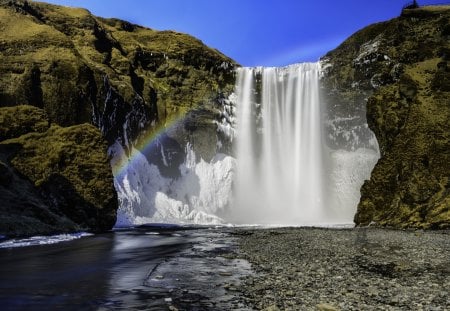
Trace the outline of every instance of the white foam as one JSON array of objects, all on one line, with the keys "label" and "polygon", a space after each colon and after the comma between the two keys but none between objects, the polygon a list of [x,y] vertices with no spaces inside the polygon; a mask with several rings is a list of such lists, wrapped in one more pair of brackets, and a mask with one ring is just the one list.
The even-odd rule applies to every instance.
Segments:
[{"label": "white foam", "polygon": [[83,232],[68,234],[63,234],[48,236],[35,236],[27,238],[19,239],[11,239],[0,243],[0,248],[12,248],[29,246],[44,245],[54,244],[64,242],[75,240],[84,237],[90,236],[94,235],[89,233]]}]

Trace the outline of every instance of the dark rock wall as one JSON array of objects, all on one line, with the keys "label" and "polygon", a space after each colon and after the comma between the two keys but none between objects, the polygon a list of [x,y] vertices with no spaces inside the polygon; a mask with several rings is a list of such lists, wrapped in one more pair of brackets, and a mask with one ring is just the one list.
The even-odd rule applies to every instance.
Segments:
[{"label": "dark rock wall", "polygon": [[[2,63],[0,67],[0,106],[27,104],[43,108],[52,122],[62,126],[67,126],[86,122],[93,123],[100,128],[110,144],[118,139],[124,146],[128,143],[136,143],[141,132],[160,128],[174,115],[184,115],[197,108],[209,110],[212,117],[217,117],[216,97],[231,92],[234,85],[234,61],[190,36],[170,31],[156,31],[116,19],[104,19],[93,16],[87,10],[51,5],[35,2],[2,0],[0,4],[0,52]],[[188,139],[189,131],[179,137],[173,137],[182,144]]]}]

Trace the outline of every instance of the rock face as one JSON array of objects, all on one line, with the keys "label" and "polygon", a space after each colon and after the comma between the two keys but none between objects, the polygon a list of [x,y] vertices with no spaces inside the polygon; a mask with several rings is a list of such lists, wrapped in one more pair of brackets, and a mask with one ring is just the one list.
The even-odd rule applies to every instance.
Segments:
[{"label": "rock face", "polygon": [[112,183],[112,175],[106,151],[107,145],[99,130],[92,125],[83,124],[66,127],[51,125],[42,109],[32,106],[21,105],[21,106],[0,108],[0,170],[2,171],[0,183],[0,194],[2,201],[0,208],[0,234],[11,235],[24,235],[83,230],[101,231],[110,229],[114,225],[117,206],[117,196]]},{"label": "rock face", "polygon": [[322,60],[325,70],[323,81],[324,87],[328,91],[325,96],[330,107],[340,110],[344,118],[347,111],[356,111],[367,104],[367,119],[370,129],[375,133],[380,147],[381,157],[374,169],[369,180],[365,182],[361,190],[361,198],[355,218],[356,225],[366,225],[373,223],[383,226],[427,228],[450,228],[450,69],[447,64],[450,58],[450,6],[435,6],[404,10],[399,18],[367,27],[353,35],[336,49],[328,53]]},{"label": "rock face", "polygon": [[[184,119],[175,129],[168,133],[158,146],[170,144],[165,150],[170,150],[174,160],[183,158],[184,147],[188,141],[200,156],[207,160],[215,154],[217,146],[216,126],[212,121],[220,117],[220,103],[233,88],[235,63],[217,51],[207,47],[200,41],[190,36],[170,31],[155,31],[119,20],[98,18],[83,9],[64,7],[35,2],[0,0],[0,108],[0,137],[1,199],[10,203],[2,205],[0,234],[13,235],[24,235],[84,229],[103,230],[111,228],[115,221],[117,202],[107,155],[107,146],[118,142],[126,149],[141,144],[140,137],[159,131],[175,119]],[[213,134],[206,144],[202,138],[206,133]]]},{"label": "rock face", "polygon": [[233,61],[215,50],[207,47],[200,41],[190,36],[170,31],[156,31],[115,19],[106,19],[95,17],[86,10],[25,1],[11,1],[1,0],[0,5],[0,50],[2,61],[0,68],[0,105],[5,106],[28,104],[43,108],[52,122],[65,126],[89,122],[99,127],[110,144],[118,139],[124,144],[137,138],[138,134],[144,130],[156,129],[175,116],[184,115],[195,108],[206,108],[214,116],[211,106],[222,93],[232,90],[234,83]]}]

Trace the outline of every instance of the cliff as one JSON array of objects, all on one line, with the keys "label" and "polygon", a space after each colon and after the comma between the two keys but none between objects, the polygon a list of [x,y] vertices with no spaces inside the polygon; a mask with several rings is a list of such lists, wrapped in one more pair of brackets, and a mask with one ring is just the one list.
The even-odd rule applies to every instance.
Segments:
[{"label": "cliff", "polygon": [[[107,151],[112,144],[120,144],[127,152],[132,147],[140,147],[147,142],[145,138],[167,130],[157,138],[153,149],[144,154],[150,162],[158,165],[163,176],[177,177],[179,165],[185,158],[185,147],[189,142],[199,159],[210,160],[218,152],[232,152],[230,143],[221,138],[214,120],[220,121],[224,101],[233,89],[235,62],[191,36],[170,31],[156,31],[120,20],[95,17],[86,10],[25,1],[0,0],[0,199],[0,235],[24,235],[82,230],[100,231],[109,229],[114,224],[117,202]],[[355,221],[357,225],[424,228],[448,228],[450,224],[450,69],[448,65],[450,54],[450,9],[447,5],[404,10],[399,18],[369,26],[356,33],[323,58],[322,90],[329,115],[327,129],[334,132],[336,139],[327,141],[330,148],[369,148],[370,133],[365,124],[375,133],[382,155],[368,180],[363,185]],[[349,128],[360,140],[347,138]]]},{"label": "cliff", "polygon": [[63,127],[50,123],[44,111],[36,107],[25,105],[0,108],[0,196],[2,200],[0,207],[0,234],[14,236],[52,233],[82,230],[101,231],[108,230],[114,225],[117,206],[117,197],[112,181],[112,173],[106,153],[107,145],[97,128],[91,125],[85,124]]},{"label": "cliff", "polygon": [[[36,2],[0,0],[0,150],[1,170],[5,173],[0,184],[0,191],[3,202],[0,215],[0,234],[17,235],[71,231],[76,229],[103,230],[111,228],[114,223],[117,201],[107,154],[107,147],[117,142],[126,149],[139,144],[143,133],[156,133],[179,116],[185,116],[183,123],[166,136],[174,154],[183,153],[185,144],[191,142],[196,152],[206,159],[216,153],[217,140],[211,139],[209,144],[199,142],[208,133],[216,136],[216,128],[212,121],[221,115],[216,105],[233,89],[235,62],[191,36],[170,31],[156,31],[120,20],[95,17],[86,10]],[[173,156],[174,161],[182,157]]]},{"label": "cliff", "polygon": [[[234,85],[233,61],[215,50],[207,47],[200,41],[188,35],[169,31],[156,31],[116,19],[106,19],[95,17],[86,10],[34,2],[2,0],[0,4],[0,48],[2,60],[0,67],[0,102],[2,106],[28,104],[43,108],[52,122],[65,126],[89,122],[99,127],[110,143],[116,140],[135,139],[141,131],[151,125],[156,128],[176,114],[185,114],[194,108],[207,105],[223,92],[230,91]],[[128,125],[126,134],[122,126],[126,121]]]},{"label": "cliff", "polygon": [[337,48],[326,55],[322,60],[325,71],[322,81],[326,100],[331,110],[344,118],[350,110],[366,113],[369,127],[375,134],[379,144],[381,156],[372,173],[361,189],[361,199],[354,219],[357,225],[375,225],[402,228],[406,227],[421,228],[450,228],[450,69],[447,64],[450,57],[450,6],[434,6],[414,9],[405,9],[399,18],[369,26],[354,34]]}]

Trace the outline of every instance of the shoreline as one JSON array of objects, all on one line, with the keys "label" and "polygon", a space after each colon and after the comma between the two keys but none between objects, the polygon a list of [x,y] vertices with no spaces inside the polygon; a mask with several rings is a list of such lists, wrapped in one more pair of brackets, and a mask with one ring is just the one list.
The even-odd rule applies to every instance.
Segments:
[{"label": "shoreline", "polygon": [[384,229],[371,227],[346,229],[320,228],[302,228],[238,229],[231,234],[238,237],[239,252],[236,256],[249,261],[255,273],[245,278],[238,288],[244,302],[256,310],[327,310],[446,310],[450,308],[449,290],[450,286],[450,230],[433,231]]},{"label": "shoreline", "polygon": [[[96,270],[101,276],[87,274],[91,281],[85,281],[93,288],[101,287],[106,290],[94,293],[91,303],[100,307],[113,301],[119,306],[141,306],[187,310],[195,306],[203,310],[439,310],[449,310],[450,266],[450,231],[397,230],[376,228],[313,228],[309,227],[235,228],[191,227],[153,225],[85,237],[63,243],[4,249],[0,250],[5,255],[2,273],[11,279],[3,283],[3,298],[25,292],[23,303],[31,305],[50,303],[44,298],[35,302],[28,300],[38,287],[43,291],[51,289],[56,296],[65,297],[61,292],[74,281],[59,278],[73,270]],[[54,286],[41,288],[42,281],[36,282],[35,277],[43,277]],[[48,262],[58,262],[62,263],[56,271]],[[76,296],[82,297],[83,288],[71,292]],[[123,256],[129,259],[125,265],[122,260]],[[42,266],[50,271],[41,273]],[[81,251],[85,256],[73,256]],[[122,284],[121,279],[129,280]]]}]

